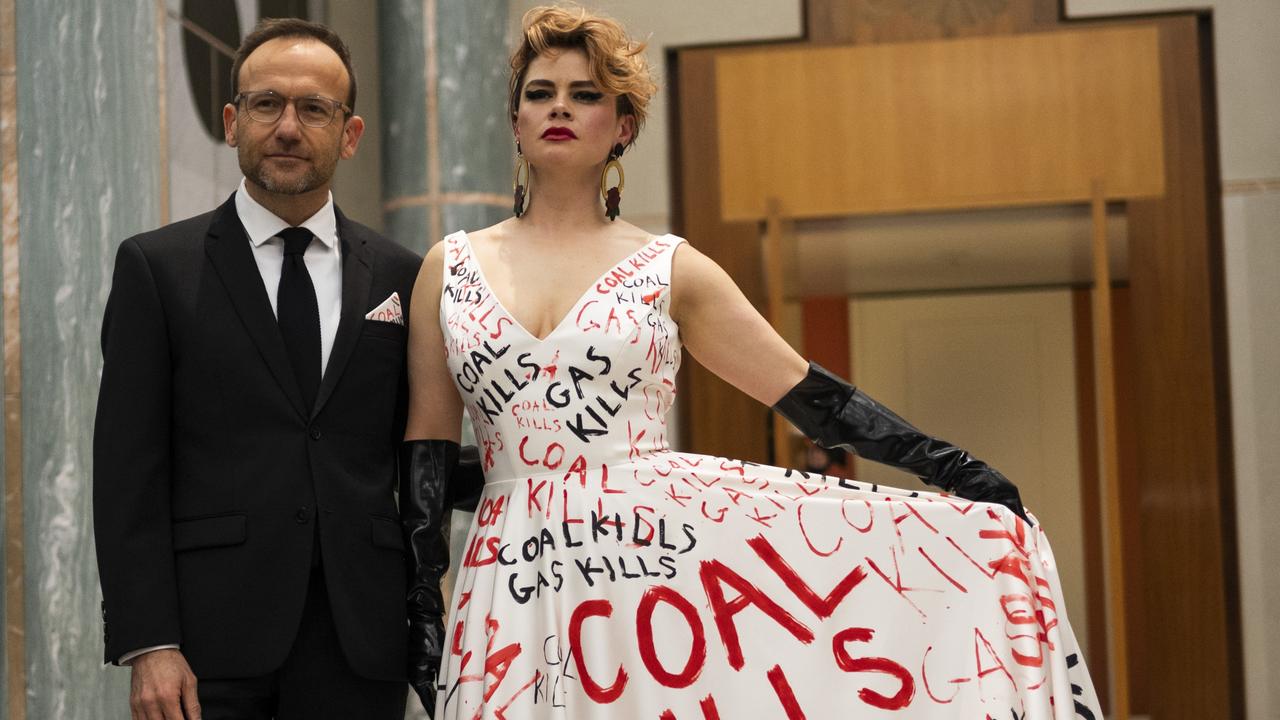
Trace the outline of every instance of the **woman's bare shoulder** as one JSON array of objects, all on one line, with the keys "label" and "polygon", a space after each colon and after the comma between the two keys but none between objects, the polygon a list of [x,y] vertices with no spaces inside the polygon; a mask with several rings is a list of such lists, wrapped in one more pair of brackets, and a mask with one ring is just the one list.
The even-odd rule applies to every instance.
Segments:
[{"label": "woman's bare shoulder", "polygon": [[608,234],[611,238],[621,243],[633,246],[636,250],[650,243],[659,236],[655,235],[644,229],[624,221],[618,221],[610,225]]},{"label": "woman's bare shoulder", "polygon": [[484,245],[489,245],[502,242],[510,238],[515,230],[515,218],[508,218],[493,225],[476,230],[464,231],[468,240],[473,246]]},{"label": "woman's bare shoulder", "polygon": [[699,250],[686,240],[677,246],[672,262],[672,273],[684,280],[705,280],[709,278],[714,279],[725,274],[722,268],[713,260]]},{"label": "woman's bare shoulder", "polygon": [[689,311],[702,307],[716,307],[742,294],[734,281],[720,265],[686,241],[679,244],[672,259],[672,314],[680,323]]},{"label": "woman's bare shoulder", "polygon": [[424,268],[430,266],[441,267],[443,263],[443,259],[447,252],[447,242],[442,241],[436,243],[429,248],[424,258],[423,264]]}]

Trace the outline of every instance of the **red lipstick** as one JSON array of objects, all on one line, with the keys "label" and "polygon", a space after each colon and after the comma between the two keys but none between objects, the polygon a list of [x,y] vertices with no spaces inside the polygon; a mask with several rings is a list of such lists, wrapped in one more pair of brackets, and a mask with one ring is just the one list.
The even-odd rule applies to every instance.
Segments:
[{"label": "red lipstick", "polygon": [[559,127],[553,126],[544,131],[540,138],[550,140],[564,140],[577,139],[577,136],[569,129],[565,127]]}]

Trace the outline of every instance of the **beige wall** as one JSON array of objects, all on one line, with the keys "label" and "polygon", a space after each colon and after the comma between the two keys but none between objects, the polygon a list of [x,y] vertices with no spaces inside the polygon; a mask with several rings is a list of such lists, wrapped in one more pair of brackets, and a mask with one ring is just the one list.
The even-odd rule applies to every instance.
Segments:
[{"label": "beige wall", "polygon": [[1213,15],[1223,179],[1227,180],[1275,178],[1280,174],[1280,124],[1274,122],[1280,103],[1280,3],[1273,0],[1066,0],[1066,13],[1069,18],[1103,17],[1121,14],[1146,13],[1172,10],[1213,8]]},{"label": "beige wall", "polygon": [[380,85],[377,33],[377,14],[371,4],[346,0],[329,0],[324,21],[340,33],[350,50],[358,81],[357,113],[365,121],[365,131],[354,158],[339,163],[333,190],[336,204],[351,218],[378,230],[383,229],[381,168],[380,155],[381,150]]},{"label": "beige wall", "polygon": [[1280,606],[1280,576],[1271,565],[1271,555],[1280,545],[1280,486],[1274,475],[1280,463],[1280,337],[1276,308],[1280,308],[1280,248],[1277,235],[1280,224],[1280,191],[1229,194],[1223,197],[1231,376],[1241,597],[1248,717],[1263,720],[1280,720],[1280,669],[1280,624],[1275,623],[1275,609]]}]

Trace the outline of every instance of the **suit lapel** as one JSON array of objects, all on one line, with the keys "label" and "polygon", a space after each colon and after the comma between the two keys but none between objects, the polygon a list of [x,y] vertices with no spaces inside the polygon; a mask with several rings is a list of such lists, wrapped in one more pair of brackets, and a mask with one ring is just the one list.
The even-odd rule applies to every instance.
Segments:
[{"label": "suit lapel", "polygon": [[300,389],[291,366],[282,337],[246,234],[236,212],[233,195],[215,214],[206,238],[205,251],[225,288],[237,313],[273,375],[297,411],[306,417]]},{"label": "suit lapel", "polygon": [[363,234],[335,207],[339,239],[342,244],[342,307],[340,320],[333,347],[317,395],[312,417],[319,414],[340,378],[353,352],[362,329],[367,310],[372,279],[373,258]]}]

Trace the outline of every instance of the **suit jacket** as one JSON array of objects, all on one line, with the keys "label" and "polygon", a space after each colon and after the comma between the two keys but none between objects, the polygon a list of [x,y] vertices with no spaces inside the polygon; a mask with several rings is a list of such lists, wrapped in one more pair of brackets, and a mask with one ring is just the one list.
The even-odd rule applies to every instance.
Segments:
[{"label": "suit jacket", "polygon": [[177,642],[198,678],[243,677],[269,673],[283,663],[298,629],[312,566],[313,542],[319,537],[323,571],[341,646],[355,672],[373,679],[404,680],[406,663],[405,556],[395,499],[397,445],[402,438],[407,392],[405,353],[408,327],[365,319],[365,314],[394,292],[400,293],[406,319],[420,257],[336,212],[342,251],[342,311],[336,338],[313,408],[306,408],[233,198],[215,211],[125,240],[119,248],[102,334],[104,363],[94,436],[94,518],[102,590],[107,662],[144,647]]}]

